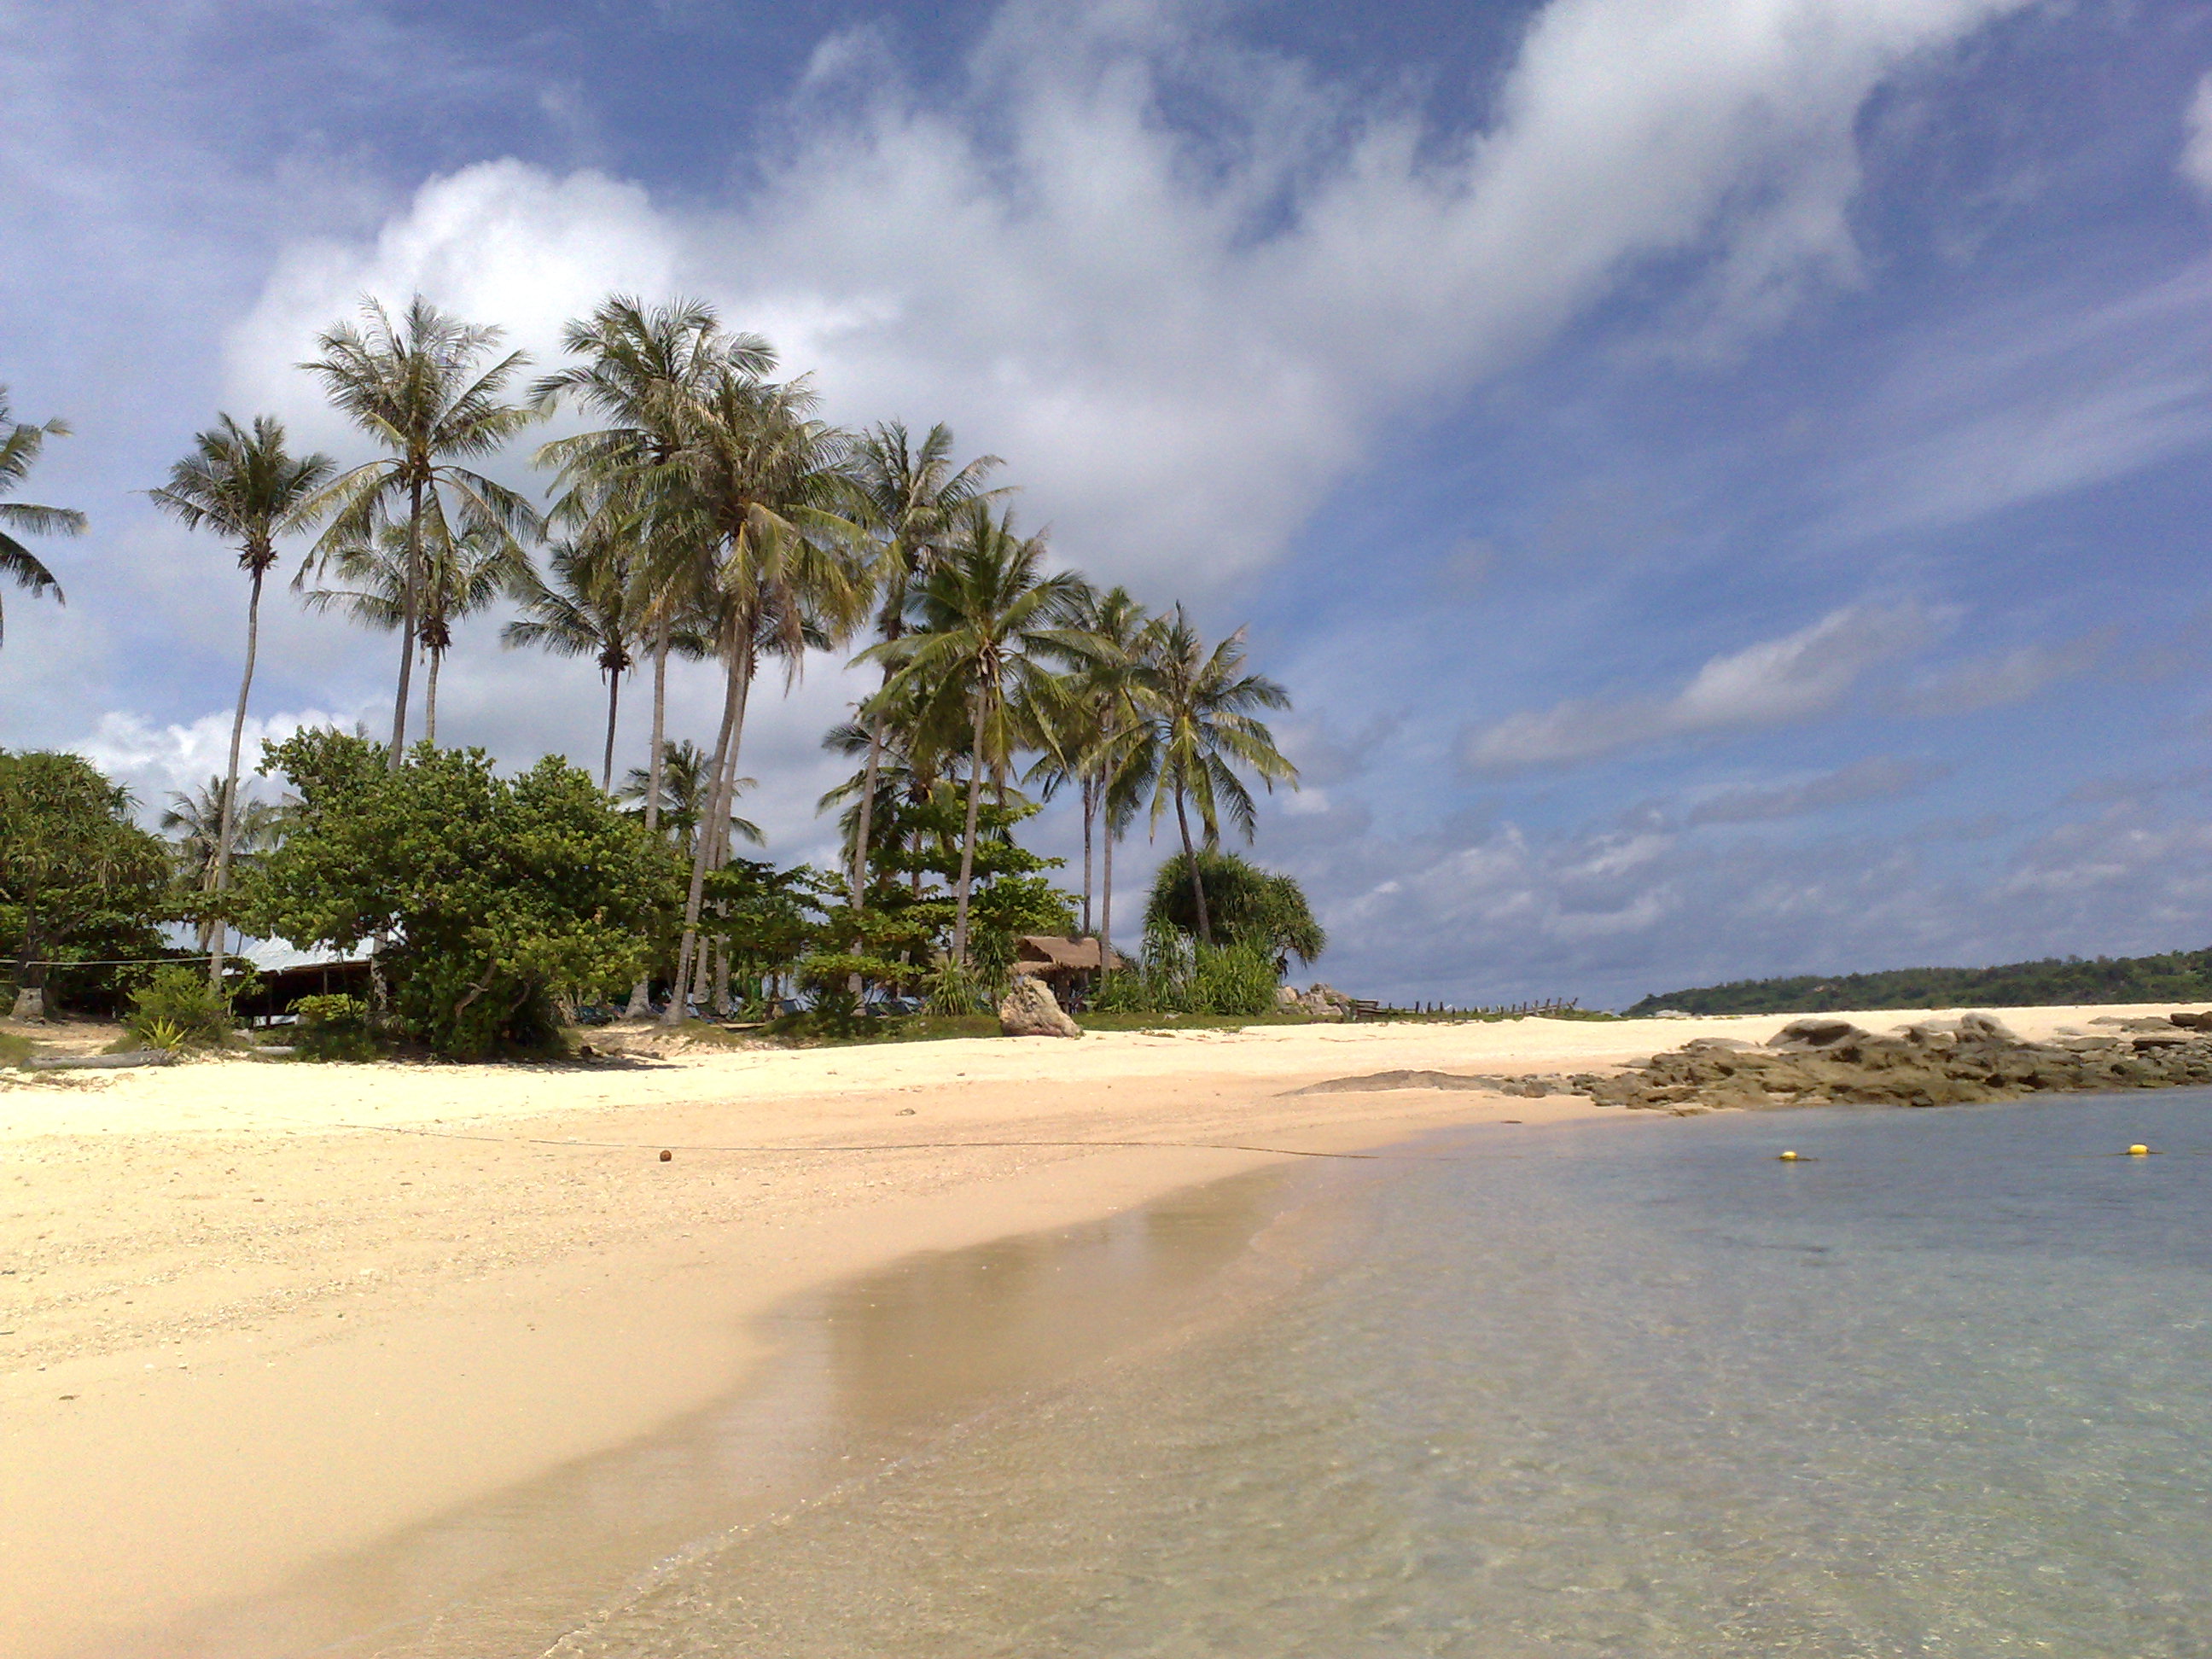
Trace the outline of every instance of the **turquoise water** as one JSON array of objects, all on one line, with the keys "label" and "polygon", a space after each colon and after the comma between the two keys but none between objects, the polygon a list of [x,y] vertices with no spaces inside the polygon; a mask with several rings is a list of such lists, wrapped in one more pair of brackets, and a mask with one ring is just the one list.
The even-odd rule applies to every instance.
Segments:
[{"label": "turquoise water", "polygon": [[[2190,1091],[1917,1112],[1826,1111],[1459,1132],[1420,1144],[1416,1158],[1230,1182],[1219,1226],[1204,1202],[1058,1246],[1091,1266],[1061,1277],[1030,1255],[1023,1307],[1080,1308],[1113,1260],[1185,1259],[1190,1237],[1234,1236],[1239,1252],[1162,1335],[995,1393],[979,1382],[961,1408],[834,1491],[676,1557],[553,1648],[570,1656],[2112,1656],[2116,1659],[2212,1655],[2212,1093]],[[925,1362],[948,1285],[998,1309],[1006,1288],[937,1261],[928,1291],[884,1321],[845,1320],[854,1376]],[[865,1291],[869,1309],[902,1294],[887,1279]],[[2136,1140],[2162,1149],[2144,1160],[2112,1155]]]}]

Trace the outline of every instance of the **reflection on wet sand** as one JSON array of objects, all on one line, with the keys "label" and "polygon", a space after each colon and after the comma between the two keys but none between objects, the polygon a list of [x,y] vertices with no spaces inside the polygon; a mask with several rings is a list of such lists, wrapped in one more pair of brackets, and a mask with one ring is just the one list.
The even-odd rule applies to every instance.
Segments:
[{"label": "reflection on wet sand", "polygon": [[483,1659],[541,1653],[661,1568],[908,1456],[1000,1399],[1058,1382],[1109,1356],[1199,1321],[1223,1317],[1287,1282],[1295,1269],[1248,1249],[1284,1206],[1290,1188],[1310,1188],[1317,1172],[1262,1170],[1204,1186],[1095,1224],[918,1257],[794,1303],[766,1322],[777,1358],[723,1401],[623,1449],[590,1458],[305,1572],[278,1592],[100,1649],[106,1659],[274,1659],[300,1654]]}]

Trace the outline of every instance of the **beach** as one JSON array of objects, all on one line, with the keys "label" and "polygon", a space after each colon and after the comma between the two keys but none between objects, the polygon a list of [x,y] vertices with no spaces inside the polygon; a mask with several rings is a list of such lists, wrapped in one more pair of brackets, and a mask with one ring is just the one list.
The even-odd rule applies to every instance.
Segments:
[{"label": "beach", "polygon": [[[1192,1186],[1308,1155],[1358,1152],[1451,1125],[1635,1122],[1644,1135],[1674,1131],[1661,1115],[1599,1111],[1586,1097],[1425,1089],[1301,1092],[1326,1081],[1398,1070],[1499,1073],[1604,1069],[1705,1035],[1763,1042],[1786,1016],[1704,1019],[1317,1025],[779,1050],[706,1049],[565,1066],[278,1066],[232,1060],[0,1088],[0,1651],[27,1656],[148,1652],[143,1635],[203,1607],[245,1601],[401,1529],[649,1433],[737,1388],[773,1351],[762,1317],[801,1295],[914,1255],[1099,1219]],[[2157,1008],[2000,1010],[2027,1037]],[[1844,1016],[1876,1030],[1922,1016],[1894,1012]]]}]

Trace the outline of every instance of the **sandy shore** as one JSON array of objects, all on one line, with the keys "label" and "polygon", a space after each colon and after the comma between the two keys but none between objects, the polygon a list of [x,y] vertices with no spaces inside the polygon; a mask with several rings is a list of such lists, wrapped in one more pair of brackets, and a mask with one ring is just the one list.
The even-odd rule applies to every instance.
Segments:
[{"label": "sandy shore", "polygon": [[[1427,1091],[1291,1094],[1317,1081],[1398,1069],[1496,1073],[1598,1069],[1706,1034],[1764,1040],[1779,1017],[1656,1022],[1319,1026],[787,1051],[712,1052],[570,1067],[276,1066],[233,1060],[66,1080],[0,1079],[0,1654],[144,1653],[138,1633],[201,1607],[264,1594],[299,1570],[643,1433],[728,1391],[763,1354],[757,1316],[799,1292],[905,1256],[1092,1218],[1285,1156],[1376,1146],[1443,1123],[1559,1121],[1596,1114],[1587,1100]],[[2002,1010],[2029,1036],[2155,1009]],[[1853,1016],[1879,1028],[1915,1015]]]}]

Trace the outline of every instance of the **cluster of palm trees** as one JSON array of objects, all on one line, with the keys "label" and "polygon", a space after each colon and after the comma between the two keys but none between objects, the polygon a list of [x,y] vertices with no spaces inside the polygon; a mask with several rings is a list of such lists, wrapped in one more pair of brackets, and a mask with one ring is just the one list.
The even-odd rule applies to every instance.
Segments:
[{"label": "cluster of palm trees", "polygon": [[[501,641],[592,661],[608,688],[600,784],[612,794],[622,682],[649,666],[652,690],[647,764],[629,773],[622,795],[690,860],[671,1018],[707,974],[700,917],[708,878],[752,827],[733,815],[749,702],[763,667],[774,665],[788,690],[809,653],[872,637],[859,654],[881,678],[830,743],[861,759],[856,776],[823,803],[843,805],[851,906],[862,917],[897,803],[965,786],[965,816],[950,960],[966,963],[980,803],[1022,784],[1079,792],[1084,833],[1083,927],[1091,929],[1093,842],[1105,848],[1098,933],[1111,939],[1112,848],[1143,811],[1154,829],[1170,808],[1195,882],[1194,833],[1211,846],[1225,823],[1250,837],[1255,803],[1241,773],[1267,787],[1297,779],[1259,714],[1288,705],[1282,688],[1248,668],[1242,634],[1209,645],[1181,608],[1156,617],[1119,586],[1101,593],[1073,571],[1048,569],[1045,538],[1018,530],[992,455],[956,465],[952,434],[940,424],[917,439],[896,421],[854,433],[826,423],[807,377],[778,380],[775,352],[758,336],[725,330],[710,306],[614,296],[563,331],[570,365],[524,385],[525,356],[501,350],[499,330],[460,323],[418,296],[396,317],[375,301],[320,336],[307,369],[380,453],[348,471],[322,454],[293,455],[279,421],[219,419],[150,496],[160,507],[233,544],[249,582],[245,665],[214,822],[202,885],[220,896],[245,823],[237,781],[264,583],[283,536],[317,532],[294,583],[307,601],[400,635],[388,763],[405,757],[416,665],[425,664],[423,740],[435,744],[436,679],[459,619],[508,595],[520,609]],[[535,452],[555,482],[544,508],[477,469],[563,403],[594,424]],[[711,747],[669,741],[665,703],[671,658],[711,661],[721,672],[720,714]],[[63,510],[0,501],[0,574],[60,596],[51,573],[4,530],[75,532],[82,518]],[[17,484],[56,424],[9,427],[0,392],[0,493]]]}]

